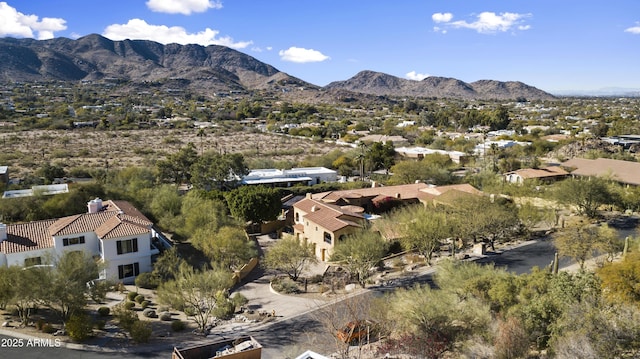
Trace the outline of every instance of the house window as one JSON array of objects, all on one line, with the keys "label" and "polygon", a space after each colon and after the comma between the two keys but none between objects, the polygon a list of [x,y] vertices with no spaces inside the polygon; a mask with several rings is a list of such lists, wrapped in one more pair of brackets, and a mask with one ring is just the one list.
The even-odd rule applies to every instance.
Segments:
[{"label": "house window", "polygon": [[296,212],[295,215],[295,222],[298,223],[300,222],[300,219],[299,212]]},{"label": "house window", "polygon": [[327,244],[331,244],[332,242],[332,237],[330,233],[326,232],[324,232],[324,242],[329,243]]},{"label": "house window", "polygon": [[124,265],[119,265],[118,268],[118,273],[119,279],[123,279],[125,278],[137,276],[139,273],[139,263],[137,262],[135,263]]},{"label": "house window", "polygon": [[83,236],[78,236],[80,237],[64,238],[63,239],[63,246],[66,246],[80,244],[84,244],[85,242],[85,237]]},{"label": "house window", "polygon": [[24,262],[24,266],[27,267],[37,265],[41,265],[42,263],[42,258],[40,257],[33,257],[29,258],[25,258]]},{"label": "house window", "polygon": [[119,255],[128,253],[137,252],[138,251],[138,247],[137,238],[133,238],[135,239],[121,240],[117,241],[117,254]]}]

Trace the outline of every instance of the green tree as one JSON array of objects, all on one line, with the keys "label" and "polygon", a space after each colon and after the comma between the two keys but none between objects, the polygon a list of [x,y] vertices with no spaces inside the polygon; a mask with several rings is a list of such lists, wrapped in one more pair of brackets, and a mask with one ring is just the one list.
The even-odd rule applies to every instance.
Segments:
[{"label": "green tree", "polygon": [[276,189],[262,186],[243,186],[227,193],[225,197],[232,216],[240,220],[256,223],[261,223],[265,221],[275,220],[280,213],[282,204],[280,191]]},{"label": "green tree", "polygon": [[378,142],[374,142],[370,147],[367,152],[368,160],[372,167],[372,170],[384,169],[388,171],[393,165],[395,161],[395,149],[392,141],[388,141],[384,143]]},{"label": "green tree", "polygon": [[303,242],[293,236],[287,235],[268,248],[265,255],[263,264],[267,268],[287,274],[295,282],[308,265],[317,261],[314,252],[312,243]]},{"label": "green tree", "polygon": [[198,271],[187,265],[182,265],[178,278],[172,281],[163,283],[158,289],[158,299],[161,303],[168,304],[179,310],[189,308],[194,311],[192,317],[198,328],[201,333],[205,333],[207,324],[209,323],[216,306],[216,296],[219,292],[228,290],[233,284],[231,275],[228,271],[218,269],[203,271]]},{"label": "green tree", "polygon": [[555,191],[555,197],[562,203],[575,206],[579,214],[583,214],[591,218],[595,218],[598,213],[598,209],[601,205],[609,203],[613,199],[605,178],[593,177],[588,179],[568,179],[559,183]]},{"label": "green tree", "polygon": [[613,253],[622,249],[622,240],[617,238],[615,232],[606,225],[599,226],[593,225],[579,219],[567,223],[563,229],[554,235],[554,244],[561,256],[570,257],[579,263],[581,271],[584,271],[585,262],[596,255],[599,250],[608,253]]},{"label": "green tree", "polygon": [[427,264],[431,265],[431,260],[433,255],[439,248],[442,242],[447,238],[451,237],[453,231],[450,226],[452,221],[448,220],[448,214],[435,208],[420,205],[406,208],[391,215],[390,221],[395,224],[396,228],[400,228],[400,242],[405,250],[415,250],[425,257]]},{"label": "green tree", "polygon": [[640,305],[640,253],[636,252],[631,252],[624,257],[622,261],[609,263],[597,270],[597,274],[601,281],[605,297],[611,303],[622,303],[636,305]]},{"label": "green tree", "polygon": [[71,317],[70,316],[81,311],[86,306],[87,302],[88,288],[87,284],[91,281],[98,278],[99,272],[99,266],[92,257],[81,252],[65,252],[62,256],[55,258],[52,267],[48,267],[43,278],[48,284],[43,298],[45,305],[54,310],[64,322]]},{"label": "green tree", "polygon": [[178,152],[168,155],[166,159],[160,160],[156,164],[159,180],[165,182],[178,184],[185,183],[190,183],[191,179],[191,167],[197,161],[198,157],[194,143],[188,143],[185,147],[181,148]]},{"label": "green tree", "polygon": [[221,189],[225,187],[234,187],[241,178],[249,173],[242,154],[220,154],[214,151],[209,151],[195,161],[190,169],[193,175],[192,182],[195,188],[208,190],[213,189]]},{"label": "green tree", "polygon": [[387,250],[387,246],[382,237],[378,234],[370,231],[363,230],[348,236],[342,241],[338,242],[331,257],[331,261],[335,262],[339,262],[344,265],[352,276],[356,277],[359,284],[364,288],[366,284],[366,281],[370,274],[370,269],[374,267],[381,261]]},{"label": "green tree", "polygon": [[252,258],[258,255],[255,242],[249,238],[244,230],[240,227],[223,226],[216,231],[213,231],[206,227],[201,230],[198,230],[191,240],[193,246],[199,249],[217,266],[233,270],[238,269]]},{"label": "green tree", "polygon": [[162,253],[154,264],[152,273],[154,277],[158,278],[159,283],[165,282],[176,279],[179,273],[180,267],[186,263],[184,259],[180,257],[176,247],[174,246]]}]

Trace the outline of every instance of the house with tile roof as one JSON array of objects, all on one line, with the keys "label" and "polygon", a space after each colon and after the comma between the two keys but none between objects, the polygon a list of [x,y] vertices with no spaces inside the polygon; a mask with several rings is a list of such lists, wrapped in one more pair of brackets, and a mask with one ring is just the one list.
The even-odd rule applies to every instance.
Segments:
[{"label": "house with tile roof", "polygon": [[355,189],[308,194],[306,198],[293,204],[293,233],[298,239],[308,241],[314,245],[316,257],[322,261],[328,261],[336,243],[365,226],[368,220],[376,217],[374,213],[381,213],[398,205],[420,204],[429,205],[435,205],[439,203],[449,203],[464,195],[484,195],[481,191],[468,184],[462,184],[443,186],[436,186],[420,183],[392,186],[380,186],[374,183],[370,188]]},{"label": "house with tile roof", "polygon": [[306,198],[298,202],[293,205],[294,215],[293,213],[294,221],[293,228],[296,238],[312,243],[317,258],[322,261],[327,261],[333,252],[336,242],[353,233],[364,226],[366,221],[363,212],[362,208],[354,206],[339,206],[326,203],[320,200],[312,199],[310,193]]},{"label": "house with tile roof", "polygon": [[152,244],[152,239],[158,235],[153,227],[153,223],[126,201],[105,201],[94,199],[88,203],[88,212],[67,217],[15,224],[0,224],[0,266],[27,266],[43,264],[50,258],[61,255],[68,251],[82,251],[105,263],[106,267],[100,275],[101,279],[107,279],[128,284],[132,283],[138,274],[152,270],[152,257],[159,254],[160,250]]}]

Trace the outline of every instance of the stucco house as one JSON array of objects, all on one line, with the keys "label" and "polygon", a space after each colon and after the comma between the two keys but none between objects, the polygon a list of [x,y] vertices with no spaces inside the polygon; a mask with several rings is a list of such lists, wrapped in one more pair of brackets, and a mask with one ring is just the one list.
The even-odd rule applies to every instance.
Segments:
[{"label": "stucco house", "polygon": [[306,198],[298,202],[293,205],[294,215],[294,223],[293,228],[294,232],[294,236],[300,240],[308,241],[314,245],[314,251],[318,259],[322,261],[327,261],[333,252],[336,242],[353,233],[364,226],[365,222],[365,218],[362,213],[362,208],[353,206],[339,206],[326,203],[320,200],[312,199],[310,193]]},{"label": "stucco house", "polygon": [[106,266],[99,278],[132,284],[137,274],[152,271],[152,256],[159,254],[159,249],[152,244],[152,239],[158,235],[153,227],[153,223],[127,201],[105,201],[94,199],[88,203],[88,209],[86,213],[55,219],[43,220],[17,224],[0,224],[0,266],[27,266],[43,264],[49,258],[59,256],[68,251],[82,251],[105,263]]},{"label": "stucco house", "polygon": [[536,180],[547,182],[565,178],[570,174],[560,166],[548,166],[548,167],[536,169],[532,168],[527,168],[505,173],[503,176],[506,182],[520,184],[524,183],[525,181]]}]

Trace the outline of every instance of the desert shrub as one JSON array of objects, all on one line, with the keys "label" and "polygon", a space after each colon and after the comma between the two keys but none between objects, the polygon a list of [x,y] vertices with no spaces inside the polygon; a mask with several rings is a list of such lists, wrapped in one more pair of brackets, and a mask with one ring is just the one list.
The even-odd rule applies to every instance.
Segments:
[{"label": "desert shrub", "polygon": [[165,305],[162,305],[158,307],[158,311],[161,312],[168,312],[169,310],[169,306]]},{"label": "desert shrub", "polygon": [[119,325],[122,329],[129,330],[132,328],[133,324],[139,320],[137,314],[128,309],[123,305],[119,305],[114,308],[113,313],[117,320]]},{"label": "desert shrub", "polygon": [[183,321],[179,320],[174,320],[176,321],[172,321],[171,326],[172,330],[176,332],[178,332],[183,330],[186,328],[186,324]]},{"label": "desert shrub", "polygon": [[247,304],[249,300],[243,295],[240,293],[235,293],[231,298],[232,301],[235,309],[239,308]]},{"label": "desert shrub", "polygon": [[43,333],[52,334],[56,332],[56,330],[51,324],[47,323],[43,325],[42,330]]},{"label": "desert shrub", "polygon": [[124,308],[128,310],[133,310],[133,307],[134,309],[136,303],[134,302],[129,301],[124,303]]},{"label": "desert shrub", "polygon": [[212,312],[213,316],[217,318],[227,320],[225,319],[230,319],[235,311],[235,307],[232,301],[230,300],[225,300],[216,303],[216,306]]},{"label": "desert shrub", "polygon": [[129,292],[127,295],[127,299],[130,301],[134,301],[136,297],[137,295],[138,297],[138,293],[136,292]]},{"label": "desert shrub", "polygon": [[298,293],[299,289],[296,283],[292,280],[288,278],[283,278],[285,279],[278,279],[273,281],[272,284],[272,288],[276,291],[281,293],[290,294]]},{"label": "desert shrub", "polygon": [[105,306],[102,306],[97,309],[98,316],[105,317],[109,315],[110,313],[110,308]]},{"label": "desert shrub", "polygon": [[135,285],[138,287],[148,289],[156,289],[158,286],[158,281],[156,277],[151,273],[150,272],[146,272],[138,275],[135,279]]},{"label": "desert shrub", "polygon": [[93,324],[89,317],[85,314],[73,314],[70,318],[66,323],[65,328],[70,338],[75,341],[81,341],[85,340],[91,336],[93,328]]},{"label": "desert shrub", "polygon": [[141,308],[143,309],[147,308],[150,304],[150,301],[146,300],[143,300],[140,304]]},{"label": "desert shrub", "polygon": [[38,331],[42,331],[45,324],[45,323],[44,319],[40,318],[35,322],[35,327]]},{"label": "desert shrub", "polygon": [[106,323],[106,321],[104,320],[96,320],[94,324],[95,328],[99,330],[104,330]]},{"label": "desert shrub", "polygon": [[134,300],[136,303],[141,304],[145,299],[144,295],[138,294],[140,295],[135,296]]},{"label": "desert shrub", "polygon": [[150,338],[152,333],[152,329],[148,321],[139,321],[134,322],[129,332],[130,332],[131,337],[135,342],[140,343],[144,343],[148,342]]},{"label": "desert shrub", "polygon": [[323,280],[323,275],[321,274],[317,274],[312,276],[308,279],[308,283],[312,284],[321,283]]},{"label": "desert shrub", "polygon": [[184,310],[185,315],[190,316],[194,316],[198,313],[197,312],[196,308],[192,307],[185,307]]},{"label": "desert shrub", "polygon": [[156,318],[157,316],[157,314],[155,310],[151,308],[147,308],[143,310],[143,314],[145,317],[152,318]]},{"label": "desert shrub", "polygon": [[165,311],[160,314],[160,320],[163,321],[170,321],[172,320],[171,313],[167,311]]}]

